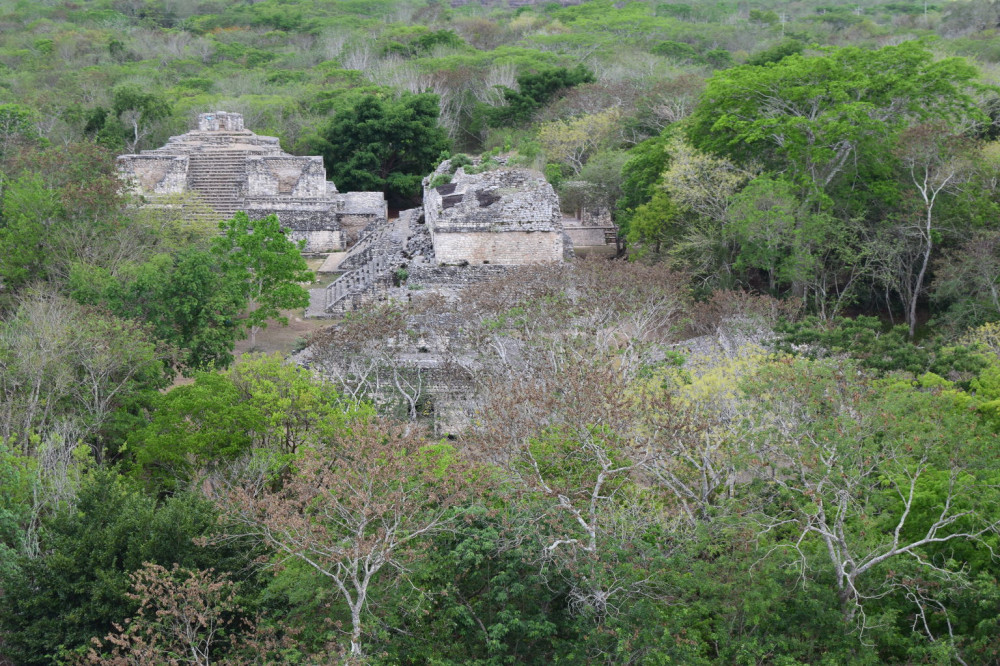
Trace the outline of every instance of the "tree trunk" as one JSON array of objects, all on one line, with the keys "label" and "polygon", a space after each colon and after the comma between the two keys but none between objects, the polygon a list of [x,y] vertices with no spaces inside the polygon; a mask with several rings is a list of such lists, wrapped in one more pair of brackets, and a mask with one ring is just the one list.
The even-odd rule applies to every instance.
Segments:
[{"label": "tree trunk", "polygon": [[352,623],[351,642],[351,654],[354,658],[363,656],[361,641],[362,626],[361,619],[361,599],[356,602],[351,604],[351,619]]},{"label": "tree trunk", "polygon": [[933,246],[933,240],[931,234],[932,210],[929,206],[926,213],[926,243],[923,255],[922,263],[915,282],[909,305],[907,316],[909,327],[909,335],[910,339],[914,338],[916,325],[916,313],[917,305],[922,289],[923,282],[926,274]]}]

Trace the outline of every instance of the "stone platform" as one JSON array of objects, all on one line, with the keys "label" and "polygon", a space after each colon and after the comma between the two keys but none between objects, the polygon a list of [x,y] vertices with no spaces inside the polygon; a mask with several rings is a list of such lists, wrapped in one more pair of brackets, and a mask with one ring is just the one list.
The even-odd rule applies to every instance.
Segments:
[{"label": "stone platform", "polygon": [[182,206],[190,216],[220,221],[231,218],[237,211],[245,211],[251,219],[260,219],[275,213],[291,239],[305,241],[305,252],[322,253],[343,250],[359,238],[364,228],[386,221],[387,209],[383,193],[352,192],[340,193],[332,182],[327,181],[322,157],[290,155],[282,150],[276,137],[260,136],[244,128],[242,115],[234,113],[217,112],[199,114],[197,129],[171,138],[160,148],[118,158],[119,170],[150,206]]}]

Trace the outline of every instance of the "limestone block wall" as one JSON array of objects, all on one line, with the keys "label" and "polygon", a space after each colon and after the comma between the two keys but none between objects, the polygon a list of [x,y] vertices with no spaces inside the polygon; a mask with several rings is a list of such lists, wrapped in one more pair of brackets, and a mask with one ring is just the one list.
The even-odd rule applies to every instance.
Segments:
[{"label": "limestone block wall", "polygon": [[248,196],[276,196],[281,195],[294,197],[318,199],[326,196],[328,191],[325,170],[321,157],[271,156],[247,158]]},{"label": "limestone block wall", "polygon": [[560,261],[572,255],[570,241],[564,234],[558,197],[551,186],[539,173],[525,169],[504,167],[478,174],[467,174],[463,168],[456,170],[451,182],[434,188],[429,187],[430,179],[425,180],[424,207],[426,225],[431,237],[436,261],[445,264],[467,262],[472,265],[487,263],[514,265]]},{"label": "limestone block wall", "polygon": [[293,241],[298,242],[302,240],[306,241],[304,246],[302,252],[310,254],[322,254],[341,250],[344,246],[343,238],[340,231],[330,230],[303,230],[289,229],[286,233],[287,237]]},{"label": "limestone block wall", "polygon": [[345,214],[338,215],[344,240],[347,245],[352,245],[358,241],[366,228],[374,223],[385,222],[385,217],[374,214]]},{"label": "limestone block wall", "polygon": [[596,206],[588,206],[583,208],[579,212],[579,217],[580,223],[584,226],[597,226],[602,227],[614,225],[611,212],[608,208]]},{"label": "limestone block wall", "polygon": [[348,214],[364,214],[379,215],[383,218],[387,219],[387,203],[382,192],[348,192],[342,194],[341,198],[343,202],[342,211]]},{"label": "limestone block wall", "polygon": [[327,201],[307,202],[294,202],[279,198],[266,198],[259,197],[246,200],[246,211],[251,220],[262,219],[271,214],[276,214],[281,224],[290,238],[297,241],[303,239],[307,241],[304,251],[314,253],[338,251],[344,249],[344,239],[336,212],[332,208],[332,202]]},{"label": "limestone block wall", "polygon": [[167,194],[178,194],[184,192],[186,188],[187,173],[189,160],[187,156],[159,155],[126,155],[118,158],[117,162],[119,170],[124,179],[131,182],[140,194],[146,195]]},{"label": "limestone block wall", "polygon": [[509,231],[498,233],[488,232],[437,233],[434,237],[434,252],[438,263],[451,264],[467,261],[471,264],[485,264],[518,265],[557,262],[563,260],[564,246],[563,232],[559,231]]},{"label": "limestone block wall", "polygon": [[409,271],[409,282],[426,287],[446,287],[451,286],[466,287],[474,285],[485,280],[501,278],[509,274],[510,269],[502,265],[471,265],[466,267],[444,266],[410,266]]},{"label": "limestone block wall", "polygon": [[584,246],[602,246],[606,244],[605,236],[606,232],[606,227],[576,227],[566,226],[565,231],[575,247]]}]

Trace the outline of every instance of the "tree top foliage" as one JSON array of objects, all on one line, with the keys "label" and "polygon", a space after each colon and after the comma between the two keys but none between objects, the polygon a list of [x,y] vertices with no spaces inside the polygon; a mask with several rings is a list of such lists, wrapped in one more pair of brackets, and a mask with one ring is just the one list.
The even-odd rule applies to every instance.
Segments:
[{"label": "tree top foliage", "polygon": [[796,175],[818,191],[829,185],[848,165],[855,153],[879,149],[888,137],[913,122],[931,118],[955,124],[986,120],[974,94],[986,90],[977,80],[977,69],[961,58],[935,59],[932,53],[916,41],[871,51],[855,47],[830,48],[809,54],[796,54],[762,65],[746,65],[718,72],[708,79],[702,100],[690,118],[687,134],[698,148],[744,160],[760,160],[772,168],[789,163],[795,165]]}]

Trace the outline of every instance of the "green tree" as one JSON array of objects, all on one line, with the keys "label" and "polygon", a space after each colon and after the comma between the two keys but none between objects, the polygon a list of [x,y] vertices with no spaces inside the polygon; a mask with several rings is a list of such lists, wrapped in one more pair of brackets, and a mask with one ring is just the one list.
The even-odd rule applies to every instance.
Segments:
[{"label": "green tree", "polygon": [[194,568],[236,569],[234,551],[199,548],[192,539],[210,533],[217,521],[210,505],[192,494],[181,494],[158,506],[156,498],[144,495],[134,483],[110,471],[92,470],[74,502],[55,513],[43,524],[41,556],[18,555],[11,572],[1,580],[5,594],[0,597],[0,627],[4,634],[4,653],[27,665],[50,665],[61,650],[71,651],[87,646],[91,637],[105,635],[135,611],[135,604],[127,595],[130,585],[129,574],[149,562],[168,565],[175,563]]},{"label": "green tree", "polygon": [[44,278],[46,236],[55,224],[60,208],[56,193],[46,187],[38,175],[25,175],[7,183],[0,200],[0,279],[10,288],[16,288],[27,282]]},{"label": "green tree", "polygon": [[589,157],[612,139],[621,114],[616,107],[593,114],[585,115],[568,121],[558,120],[540,125],[538,132],[538,139],[549,160],[568,166],[574,175],[578,175]]},{"label": "green tree", "polygon": [[121,124],[116,128],[112,125],[104,124],[105,132],[114,127],[120,132],[128,153],[135,153],[143,140],[151,134],[155,123],[168,117],[171,112],[171,106],[165,98],[135,85],[130,84],[114,89],[112,96],[112,112]]},{"label": "green tree", "polygon": [[631,213],[627,239],[631,245],[638,246],[638,251],[642,253],[651,250],[658,255],[661,250],[661,246],[677,233],[676,223],[679,216],[677,208],[666,193],[661,191],[656,193],[650,201],[639,206]]},{"label": "green tree", "polygon": [[32,503],[31,493],[35,462],[30,456],[24,455],[12,441],[0,438],[0,578],[11,574],[14,561],[17,554],[26,550],[25,543],[30,522],[32,518]]},{"label": "green tree", "polygon": [[786,39],[770,47],[757,52],[746,61],[746,65],[761,66],[773,62],[778,62],[786,57],[802,53],[805,48],[805,44],[798,40],[794,39]]},{"label": "green tree", "polygon": [[281,314],[282,310],[306,307],[309,303],[309,293],[301,284],[310,282],[315,278],[300,253],[305,241],[296,243],[287,238],[275,214],[252,222],[245,212],[238,212],[231,220],[219,223],[224,235],[213,241],[212,250],[221,258],[223,273],[238,286],[239,294],[251,308],[243,324],[250,330],[250,345],[254,346],[256,331],[266,327],[269,320],[276,320],[283,325],[287,325],[287,318]]},{"label": "green tree", "polygon": [[810,195],[823,195],[838,176],[882,154],[893,136],[914,120],[933,119],[954,123],[968,119],[985,119],[974,100],[976,69],[958,57],[935,60],[930,52],[915,41],[871,51],[853,47],[830,49],[816,56],[792,55],[766,66],[742,66],[716,73],[707,83],[702,100],[691,117],[688,136],[698,149],[727,154],[742,161],[761,160],[776,171],[789,170],[795,182],[807,188]]},{"label": "green tree", "polygon": [[27,453],[35,447],[35,439],[55,435],[71,448],[81,441],[91,444],[98,459],[104,455],[107,443],[103,441],[102,432],[117,408],[148,391],[162,387],[165,378],[161,359],[163,354],[145,326],[135,321],[116,317],[102,310],[82,306],[55,293],[38,290],[25,294],[17,310],[5,321],[0,321],[0,438],[15,438]]},{"label": "green tree", "polygon": [[[771,364],[745,388],[759,404],[757,424],[767,444],[776,501],[763,507],[763,527],[780,530],[772,556],[786,555],[805,581],[812,580],[835,588],[846,628],[865,636],[876,622],[898,623],[901,636],[923,635],[926,643],[912,641],[905,662],[924,651],[959,654],[950,617],[956,609],[951,591],[967,586],[970,578],[991,564],[999,526],[996,466],[989,461],[996,455],[995,438],[976,423],[975,416],[938,382],[938,391],[918,391],[908,381],[873,383],[849,363],[801,361]],[[882,650],[893,650],[891,641]]]},{"label": "green tree", "polygon": [[0,210],[0,270],[8,272],[14,284],[37,279],[65,280],[74,264],[82,262],[114,272],[144,252],[145,239],[138,235],[125,214],[126,197],[111,152],[93,143],[85,142],[50,148],[28,147],[13,154],[8,161],[7,179],[11,189],[3,194],[0,204],[6,211]]},{"label": "green tree", "polygon": [[[434,592],[415,599],[404,586],[394,586],[399,597],[387,621],[404,629],[387,636],[388,661],[397,660],[416,662],[432,659],[443,664],[473,663],[489,666],[508,664],[550,664],[577,646],[580,639],[567,599],[567,586],[553,572],[544,570],[536,563],[536,544],[517,533],[513,526],[519,522],[531,523],[531,515],[513,498],[496,498],[503,508],[497,511],[488,511],[484,508],[470,510],[461,528],[436,535],[413,570],[413,582],[417,588]],[[442,645],[437,639],[442,633],[452,638]]]},{"label": "green tree", "polygon": [[248,356],[226,374],[198,372],[193,383],[178,387],[158,397],[149,410],[150,416],[146,426],[129,435],[128,448],[133,451],[142,476],[161,488],[171,490],[186,483],[196,472],[214,469],[219,463],[230,462],[253,449],[263,449],[282,456],[293,456],[305,445],[312,445],[341,433],[348,420],[370,413],[369,407],[345,403],[338,393],[307,370],[288,362],[277,354],[268,356]]},{"label": "green tree", "polygon": [[396,99],[386,99],[368,94],[352,107],[338,114],[321,133],[313,147],[322,153],[328,174],[342,190],[384,191],[390,205],[402,207],[416,200],[420,193],[421,178],[431,171],[442,152],[451,150],[446,130],[438,126],[439,100],[437,94],[405,94]]},{"label": "green tree", "polygon": [[5,167],[8,154],[21,143],[37,141],[41,139],[35,124],[36,114],[30,107],[18,104],[0,104],[0,186],[3,186]]},{"label": "green tree", "polygon": [[505,87],[500,87],[505,101],[505,106],[492,107],[485,110],[486,123],[492,127],[504,127],[524,124],[531,120],[532,115],[550,101],[556,94],[565,89],[585,83],[592,83],[597,80],[592,73],[581,64],[573,68],[559,67],[545,67],[532,71],[523,72],[517,76],[518,90]]},{"label": "green tree", "polygon": [[619,210],[632,209],[650,200],[662,182],[662,176],[669,163],[670,155],[668,148],[670,134],[669,130],[658,136],[645,140],[628,150],[628,161],[622,166],[622,195],[617,205]]},{"label": "green tree", "polygon": [[138,468],[137,473],[154,487],[171,491],[187,482],[197,470],[210,468],[217,463],[235,458],[251,447],[253,432],[264,429],[262,418],[250,409],[229,377],[222,374],[204,372],[197,374],[192,384],[177,387],[158,397],[152,405],[148,424],[128,435],[127,448],[133,452]]},{"label": "green tree", "polygon": [[859,230],[828,213],[815,211],[798,197],[797,188],[783,178],[765,175],[755,179],[733,197],[728,213],[729,221],[726,228],[738,246],[735,269],[752,272],[758,269],[766,275],[768,288],[775,296],[788,287],[792,296],[812,303],[821,317],[833,316],[851,301],[866,258],[858,246]]},{"label": "green tree", "polygon": [[[150,325],[154,335],[178,349],[178,354],[174,359],[174,366],[186,373],[196,370],[227,367],[233,360],[233,350],[240,331],[239,315],[247,307],[247,292],[237,273],[223,270],[221,258],[216,254],[198,249],[187,249],[175,255],[162,254],[139,266],[127,280],[113,281],[103,295],[94,294],[94,298],[103,298],[115,313],[144,321]],[[87,272],[71,280],[81,292],[87,285],[83,281],[95,282],[93,273]]]}]

